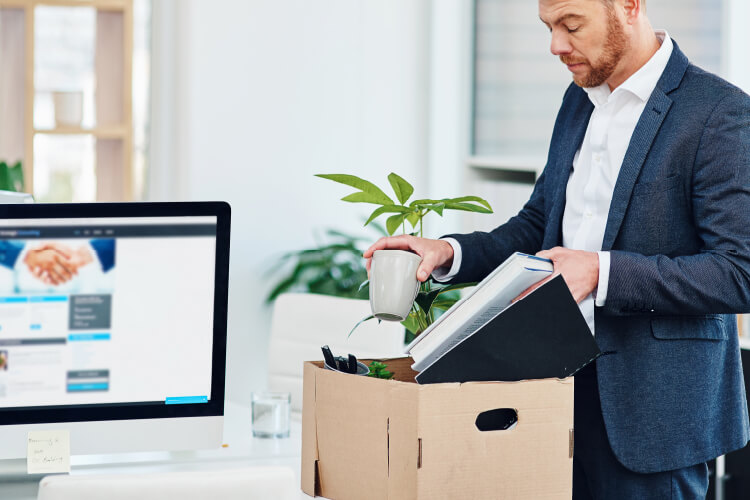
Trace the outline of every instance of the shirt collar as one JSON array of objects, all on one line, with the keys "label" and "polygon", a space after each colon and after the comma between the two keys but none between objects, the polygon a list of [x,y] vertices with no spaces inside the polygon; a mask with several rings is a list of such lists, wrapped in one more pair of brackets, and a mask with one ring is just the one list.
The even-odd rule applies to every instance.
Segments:
[{"label": "shirt collar", "polygon": [[605,104],[612,93],[627,91],[636,96],[643,102],[647,101],[657,84],[668,63],[673,50],[673,44],[666,30],[656,30],[655,33],[661,44],[660,48],[643,66],[612,92],[606,82],[597,87],[582,89],[588,94],[589,98],[596,107]]}]

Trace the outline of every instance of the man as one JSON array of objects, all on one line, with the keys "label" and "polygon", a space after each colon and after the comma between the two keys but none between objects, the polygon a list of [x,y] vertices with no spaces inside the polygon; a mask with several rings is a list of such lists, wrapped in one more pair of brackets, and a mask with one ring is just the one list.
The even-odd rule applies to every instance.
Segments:
[{"label": "man", "polygon": [[380,239],[363,254],[368,260],[378,248],[410,249],[424,257],[417,276],[423,282],[433,270],[436,278],[464,282],[480,280],[515,250],[550,258],[577,301],[604,355],[576,376],[575,415],[574,498],[704,498],[708,487],[707,460],[744,446],[749,438],[748,412],[742,377],[735,314],[750,311],[750,97],[726,82],[692,65],[665,32],[654,32],[646,16],[644,0],[539,0],[539,16],[551,33],[551,51],[570,69],[574,82],[566,92],[554,127],[547,164],[527,204],[518,215],[489,233],[471,233],[434,241],[407,236]]}]

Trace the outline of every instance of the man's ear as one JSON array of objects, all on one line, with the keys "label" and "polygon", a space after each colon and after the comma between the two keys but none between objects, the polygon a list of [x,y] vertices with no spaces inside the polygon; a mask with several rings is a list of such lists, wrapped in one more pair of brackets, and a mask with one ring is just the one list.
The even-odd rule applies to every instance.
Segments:
[{"label": "man's ear", "polygon": [[645,6],[643,0],[619,0],[617,3],[622,10],[625,17],[625,21],[629,24],[633,24],[642,14],[645,14]]}]

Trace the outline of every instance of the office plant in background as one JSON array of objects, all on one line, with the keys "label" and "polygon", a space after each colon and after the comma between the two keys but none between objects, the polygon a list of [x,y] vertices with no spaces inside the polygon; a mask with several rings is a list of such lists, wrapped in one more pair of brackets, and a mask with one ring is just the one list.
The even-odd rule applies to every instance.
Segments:
[{"label": "office plant in background", "polygon": [[[424,228],[423,218],[432,211],[442,217],[444,210],[457,210],[488,214],[493,213],[490,204],[485,200],[476,196],[436,199],[415,199],[407,204],[414,191],[413,186],[395,173],[390,173],[388,179],[397,201],[388,196],[384,191],[371,182],[352,175],[342,174],[318,174],[319,177],[355,188],[357,191],[341,199],[348,202],[373,204],[377,206],[365,223],[365,227],[381,216],[387,215],[386,224],[387,235],[392,235],[400,230],[401,234],[410,234],[422,237]],[[459,299],[459,290],[477,284],[471,283],[444,285],[428,280],[420,284],[420,288],[409,315],[402,323],[407,331],[405,342],[410,342]],[[363,319],[360,323],[374,318],[371,316]]]},{"label": "office plant in background", "polygon": [[[327,229],[324,237],[315,248],[305,249],[289,252],[283,255],[276,266],[271,269],[270,274],[280,274],[284,271],[281,279],[272,289],[266,299],[267,303],[273,302],[280,294],[287,292],[301,292],[360,299],[367,299],[369,290],[361,284],[367,280],[367,273],[362,255],[372,238],[357,237],[332,229]],[[376,237],[385,235],[385,229],[375,223],[371,225],[378,233]]]},{"label": "office plant in background", "polygon": [[24,187],[24,181],[22,165],[21,161],[16,162],[15,164],[11,165],[4,161],[0,161],[0,190],[21,192]]}]

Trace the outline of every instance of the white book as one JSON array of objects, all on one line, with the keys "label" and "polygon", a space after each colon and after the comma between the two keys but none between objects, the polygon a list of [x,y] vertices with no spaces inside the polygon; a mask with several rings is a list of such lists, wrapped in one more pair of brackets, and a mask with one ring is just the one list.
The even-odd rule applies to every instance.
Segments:
[{"label": "white book", "polygon": [[547,259],[516,252],[507,259],[465,296],[455,304],[406,347],[406,351],[414,361],[412,368],[417,371],[421,371],[441,357],[453,347],[472,334],[511,304],[511,301],[528,288],[552,274],[554,265]]}]

